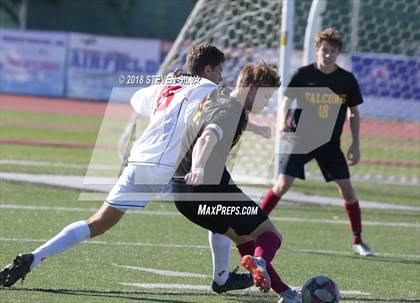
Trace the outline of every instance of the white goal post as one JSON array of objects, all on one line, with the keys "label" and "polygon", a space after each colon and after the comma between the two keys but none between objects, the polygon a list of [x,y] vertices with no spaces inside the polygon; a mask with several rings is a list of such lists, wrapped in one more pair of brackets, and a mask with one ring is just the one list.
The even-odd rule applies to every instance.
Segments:
[{"label": "white goal post", "polygon": [[[340,33],[344,42],[344,47],[338,61],[341,66],[354,72],[359,81],[365,102],[360,108],[362,115],[361,135],[362,163],[352,169],[352,178],[365,182],[409,184],[418,184],[420,178],[418,157],[420,153],[418,133],[411,131],[420,127],[418,114],[420,102],[418,87],[413,81],[420,66],[420,36],[418,26],[419,5],[417,0],[328,0],[298,1],[286,0],[198,0],[190,15],[160,68],[159,73],[164,74],[184,65],[188,48],[193,44],[206,42],[214,44],[224,52],[226,57],[223,74],[224,85],[232,86],[241,68],[248,63],[257,63],[263,61],[279,67],[283,85],[287,85],[290,73],[300,66],[314,61],[314,37],[323,28],[328,26],[335,27]],[[263,140],[247,134],[240,147],[234,150],[235,160],[233,174],[237,182],[269,184],[277,170],[275,156],[278,146],[275,139]],[[255,118],[257,123],[272,126],[273,134],[277,134],[276,125],[277,100],[272,100],[267,111]],[[126,155],[129,147],[128,140],[136,125],[134,116],[120,141],[120,154]],[[321,178],[317,165],[309,165],[308,175],[315,178]],[[349,145],[349,134],[343,133],[343,149]],[[282,11],[295,14],[293,19],[282,18]],[[281,56],[280,47],[284,45],[291,47],[288,53],[285,47]],[[407,139],[399,140],[402,133]],[[289,27],[284,35],[285,23]]]}]

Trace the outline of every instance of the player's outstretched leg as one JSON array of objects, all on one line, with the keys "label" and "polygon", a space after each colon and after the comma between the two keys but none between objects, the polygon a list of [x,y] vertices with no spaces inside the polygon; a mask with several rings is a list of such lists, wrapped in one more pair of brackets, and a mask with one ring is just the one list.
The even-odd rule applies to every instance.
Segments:
[{"label": "player's outstretched leg", "polygon": [[344,200],[344,207],[350,222],[350,229],[352,233],[352,247],[354,252],[359,255],[364,256],[374,256],[374,254],[367,244],[362,241],[362,225],[361,212],[358,199],[355,195],[350,179],[343,179],[341,180],[335,180],[341,196]]},{"label": "player's outstretched leg", "polygon": [[244,273],[237,273],[238,267],[237,267],[231,272],[229,272],[229,263],[231,252],[231,240],[226,236],[209,231],[209,243],[212,251],[213,271],[213,275],[212,290],[218,294],[233,290],[239,290],[251,287],[253,283],[252,275],[248,272]]},{"label": "player's outstretched leg", "polygon": [[114,208],[110,207],[106,203],[92,216],[86,221],[81,221],[75,222],[67,226],[55,236],[32,252],[24,254],[20,254],[15,257],[14,261],[5,267],[0,273],[0,285],[7,287],[14,285],[18,280],[22,279],[43,260],[47,258],[64,252],[72,248],[90,237],[94,237],[103,233],[112,227],[120,220],[124,213]]}]

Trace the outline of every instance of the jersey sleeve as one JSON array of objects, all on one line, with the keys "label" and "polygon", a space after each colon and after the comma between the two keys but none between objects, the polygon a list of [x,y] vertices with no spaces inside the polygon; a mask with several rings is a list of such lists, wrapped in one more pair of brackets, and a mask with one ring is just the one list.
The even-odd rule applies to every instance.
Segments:
[{"label": "jersey sleeve", "polygon": [[184,118],[184,122],[187,122],[192,112],[194,112],[196,109],[201,100],[202,100],[210,94],[213,90],[217,88],[217,85],[213,84],[205,84],[191,89],[187,96],[188,100],[188,101],[185,112]]},{"label": "jersey sleeve", "polygon": [[134,110],[139,114],[143,116],[150,116],[152,112],[154,102],[156,98],[156,95],[158,91],[158,87],[157,85],[153,85],[148,87],[137,90],[133,95],[130,100],[130,103]]},{"label": "jersey sleeve", "polygon": [[237,128],[240,121],[242,111],[238,107],[227,105],[220,108],[212,115],[210,115],[210,118],[205,120],[204,129],[208,129],[212,131],[217,135],[218,141],[225,141],[230,145],[235,133]]},{"label": "jersey sleeve", "polygon": [[352,75],[351,74],[351,79],[349,97],[348,105],[349,107],[353,107],[363,103],[363,100],[358,82],[356,78]]}]

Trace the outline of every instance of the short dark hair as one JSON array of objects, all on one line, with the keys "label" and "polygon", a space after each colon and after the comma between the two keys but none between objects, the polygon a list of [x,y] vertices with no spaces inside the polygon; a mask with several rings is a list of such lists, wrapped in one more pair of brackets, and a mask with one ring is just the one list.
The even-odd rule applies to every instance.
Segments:
[{"label": "short dark hair", "polygon": [[336,47],[341,51],[343,44],[342,38],[337,30],[331,27],[328,27],[318,34],[316,38],[315,43],[316,48],[319,48],[322,43],[324,41]]},{"label": "short dark hair", "polygon": [[207,43],[195,45],[189,49],[187,57],[187,65],[189,72],[195,75],[201,74],[204,70],[205,66],[209,65],[213,67],[217,66],[225,61],[224,53],[216,47],[212,45]]},{"label": "short dark hair", "polygon": [[248,64],[244,66],[239,75],[237,82],[238,86],[242,87],[246,87],[252,84],[258,87],[280,87],[280,78],[276,70],[265,62],[258,64]]}]

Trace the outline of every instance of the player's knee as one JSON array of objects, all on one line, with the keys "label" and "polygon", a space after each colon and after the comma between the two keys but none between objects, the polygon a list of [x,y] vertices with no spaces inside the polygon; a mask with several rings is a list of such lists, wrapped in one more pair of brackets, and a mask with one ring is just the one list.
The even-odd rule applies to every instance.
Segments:
[{"label": "player's knee", "polygon": [[111,228],[120,220],[124,213],[118,210],[108,207],[107,205],[103,205],[97,212],[88,219],[86,221],[90,229],[91,237],[95,237],[104,233]]},{"label": "player's knee", "polygon": [[96,218],[91,219],[91,218],[86,221],[87,225],[88,224],[90,231],[90,237],[92,238],[103,234],[111,227],[100,219]]},{"label": "player's knee", "polygon": [[105,229],[101,227],[101,225],[94,221],[92,222],[88,222],[87,220],[88,227],[89,225],[90,233],[90,237],[92,238],[102,234],[105,232]]},{"label": "player's knee", "polygon": [[357,197],[354,195],[350,195],[346,196],[343,196],[343,197],[346,202],[346,203],[351,204],[357,203],[358,201]]},{"label": "player's knee", "polygon": [[348,189],[342,190],[341,193],[343,198],[347,203],[352,204],[356,202],[357,202],[357,197],[356,197],[354,192],[351,187]]},{"label": "player's knee", "polygon": [[273,234],[279,238],[280,242],[283,241],[283,237],[282,235],[276,228],[268,218],[266,221],[265,221],[256,228],[256,229],[249,235],[255,240],[260,236],[265,233]]}]

